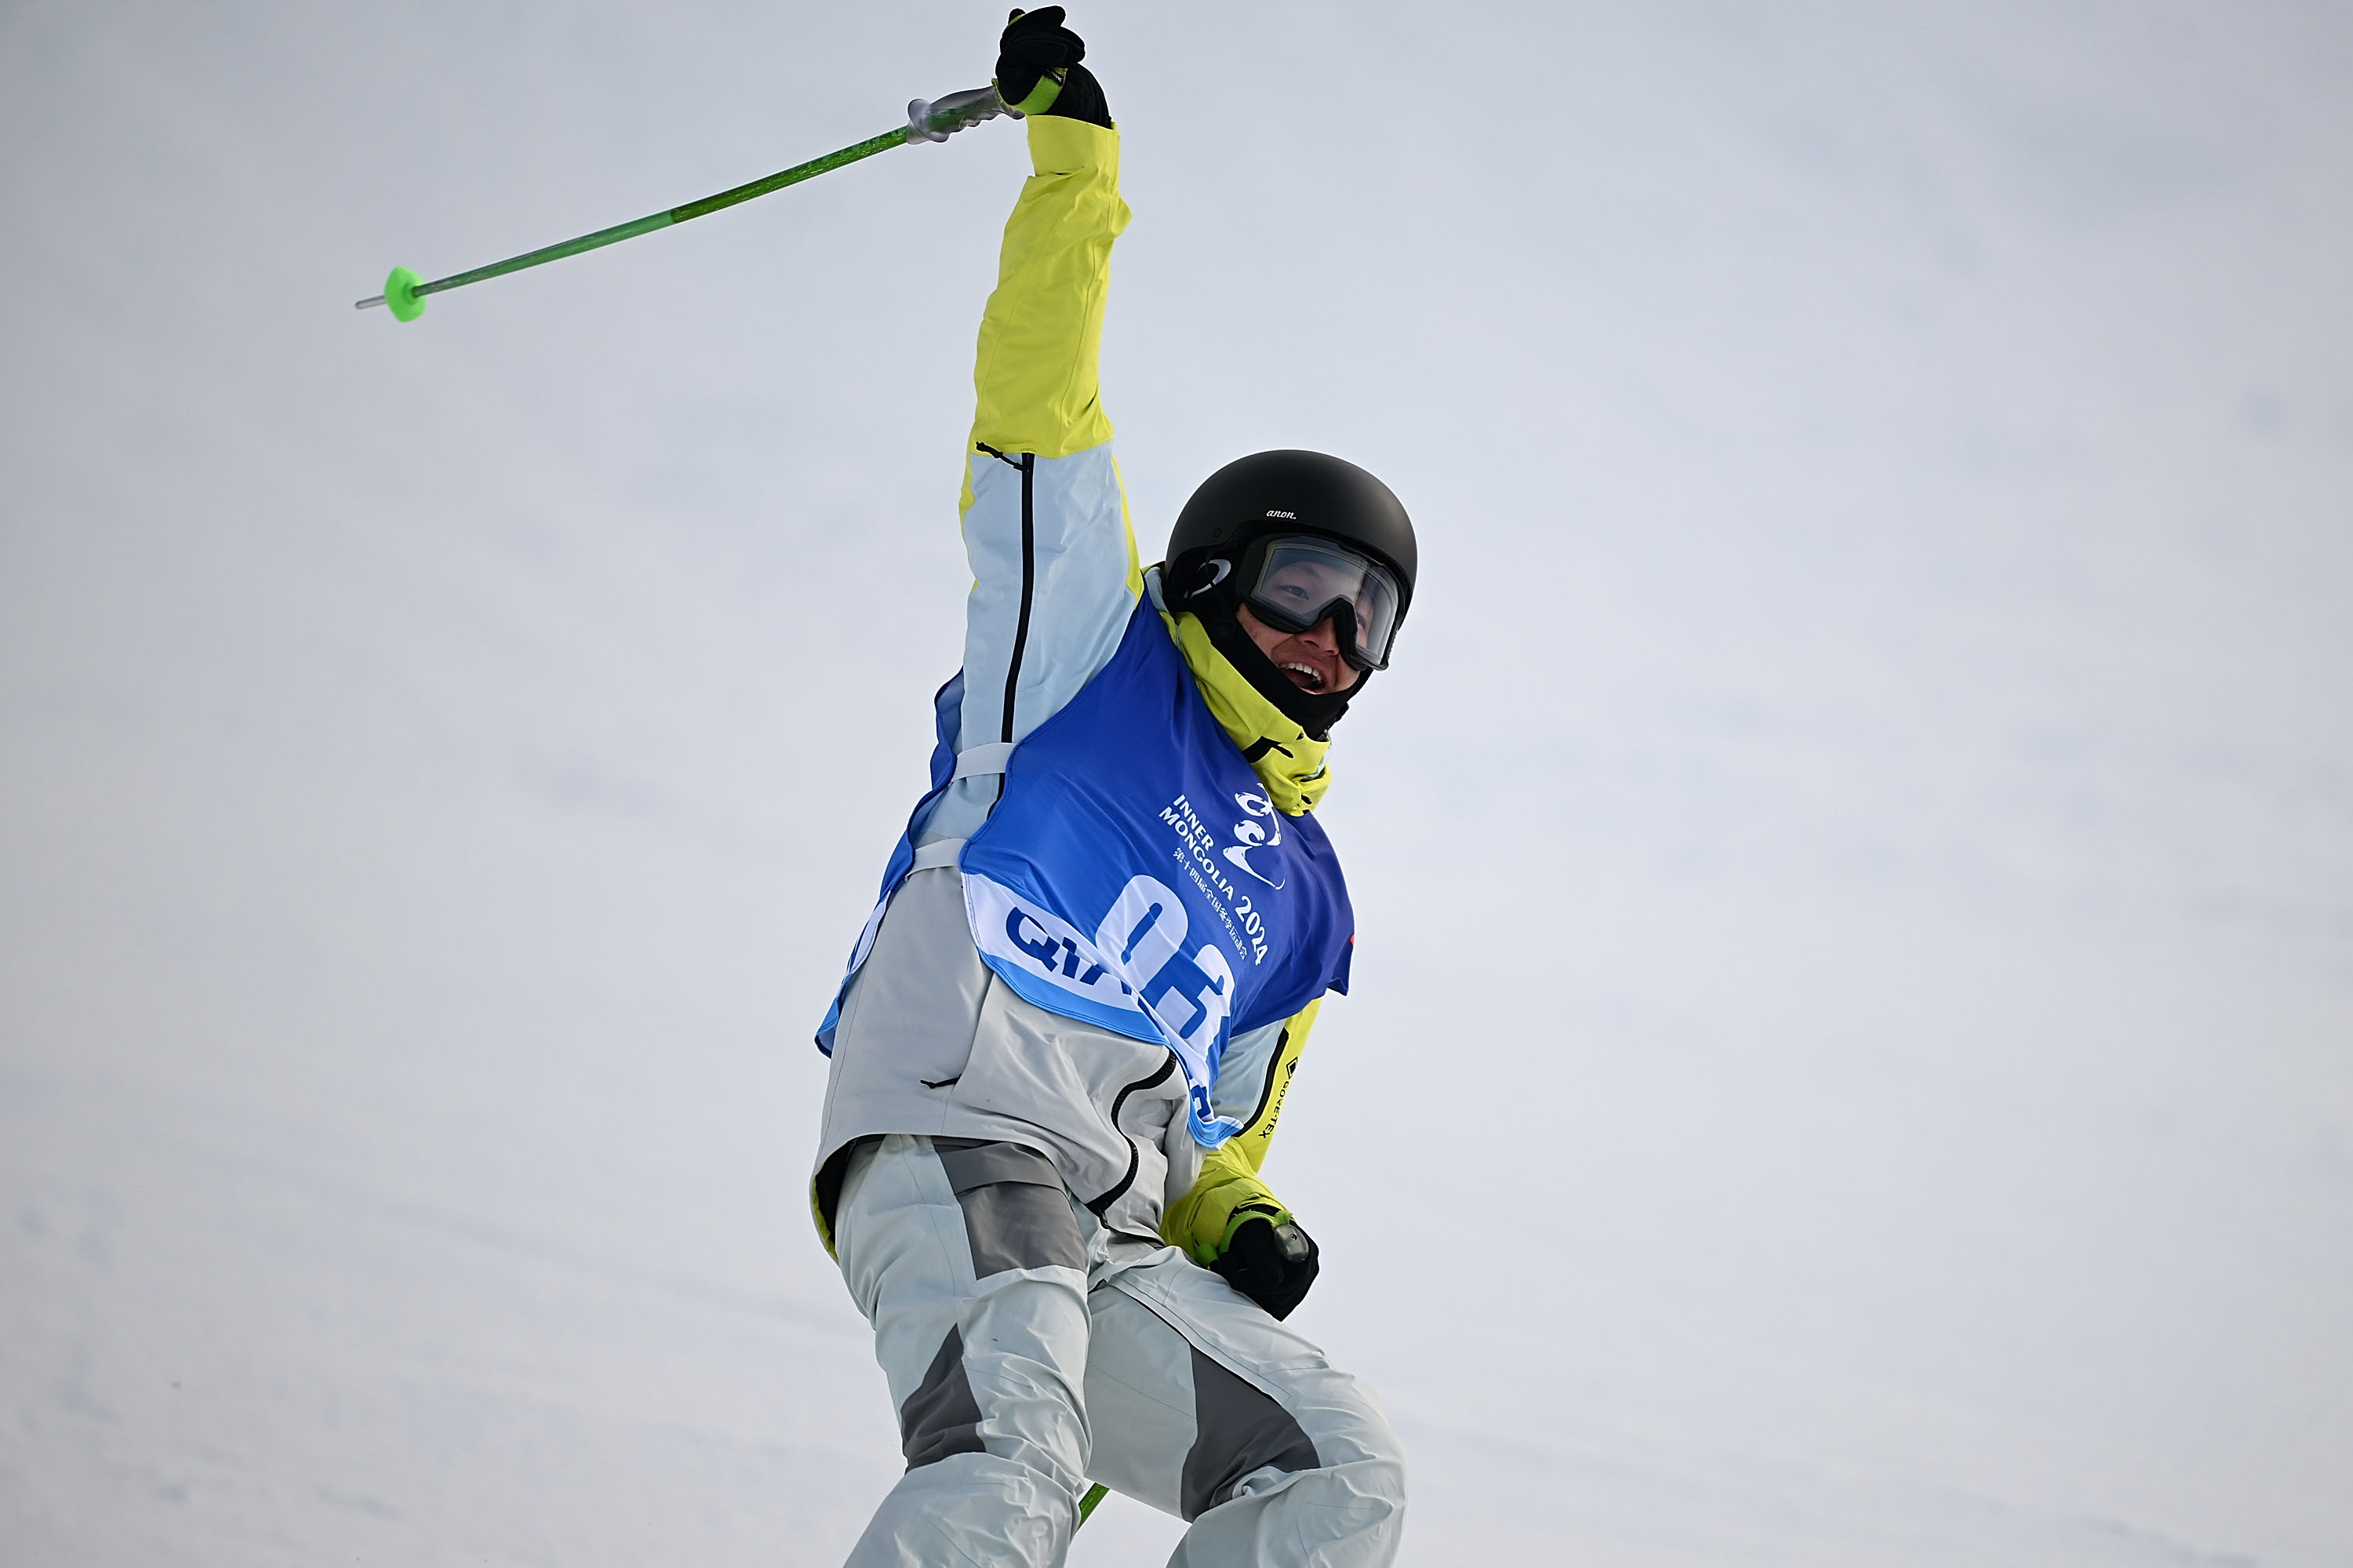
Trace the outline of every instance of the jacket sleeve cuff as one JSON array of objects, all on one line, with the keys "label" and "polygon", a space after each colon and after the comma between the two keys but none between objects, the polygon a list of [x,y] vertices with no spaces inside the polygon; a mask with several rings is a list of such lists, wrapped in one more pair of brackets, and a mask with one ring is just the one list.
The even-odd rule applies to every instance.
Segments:
[{"label": "jacket sleeve cuff", "polygon": [[1119,136],[1116,131],[1063,116],[1032,115],[1024,120],[1034,173],[1044,175],[1099,169],[1116,177],[1119,160]]}]

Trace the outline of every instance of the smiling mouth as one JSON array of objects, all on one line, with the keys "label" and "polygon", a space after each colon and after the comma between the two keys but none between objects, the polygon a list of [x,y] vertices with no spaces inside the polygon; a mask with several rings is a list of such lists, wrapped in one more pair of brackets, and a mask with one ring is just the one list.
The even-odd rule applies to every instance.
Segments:
[{"label": "smiling mouth", "polygon": [[1282,662],[1278,667],[1298,688],[1310,693],[1320,693],[1326,688],[1327,678],[1321,670],[1304,662],[1293,661]]}]

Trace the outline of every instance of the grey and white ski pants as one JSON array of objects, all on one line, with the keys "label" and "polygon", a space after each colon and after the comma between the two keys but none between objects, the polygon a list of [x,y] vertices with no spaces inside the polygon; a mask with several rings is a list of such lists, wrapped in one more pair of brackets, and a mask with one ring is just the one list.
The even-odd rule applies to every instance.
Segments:
[{"label": "grey and white ski pants", "polygon": [[1367,1386],[1331,1366],[1318,1349],[1174,1249],[1111,1235],[1070,1198],[1046,1157],[1015,1144],[892,1135],[858,1150],[846,1172],[834,1227],[846,1283],[871,1323],[899,1417],[907,1468],[849,1555],[850,1568],[1062,1564],[1082,1492],[1092,1480],[1191,1522],[1170,1568],[1389,1564],[1397,1552],[1404,1506],[1402,1453]]}]

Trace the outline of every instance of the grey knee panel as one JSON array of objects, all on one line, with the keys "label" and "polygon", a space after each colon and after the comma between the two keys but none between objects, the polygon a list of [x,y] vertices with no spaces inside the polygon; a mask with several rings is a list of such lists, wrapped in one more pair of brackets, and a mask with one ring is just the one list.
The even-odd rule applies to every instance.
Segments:
[{"label": "grey knee panel", "polygon": [[1381,1568],[1395,1558],[1402,1528],[1407,1478],[1403,1453],[1368,1387],[1336,1368],[1293,1326],[1276,1321],[1216,1276],[1171,1252],[1166,1259],[1116,1273],[1091,1296],[1086,1398],[1092,1435],[1089,1477],[1190,1522],[1169,1568],[1223,1568],[1248,1562],[1277,1568]]},{"label": "grey knee panel", "polygon": [[1269,1466],[1288,1472],[1316,1469],[1320,1463],[1313,1442],[1283,1405],[1193,1347],[1190,1351],[1197,1436],[1184,1461],[1180,1488],[1181,1515],[1187,1521],[1229,1499],[1242,1478]]},{"label": "grey knee panel", "polygon": [[1051,1162],[1042,1154],[1012,1143],[944,1139],[931,1140],[963,1213],[974,1275],[976,1279],[1007,1270],[1058,1266],[1085,1270],[1087,1255],[1064,1189]]},{"label": "grey knee panel", "polygon": [[902,1405],[899,1417],[907,1470],[936,1462],[956,1453],[986,1451],[978,1432],[982,1416],[964,1364],[964,1345],[960,1330],[951,1327],[921,1384]]}]

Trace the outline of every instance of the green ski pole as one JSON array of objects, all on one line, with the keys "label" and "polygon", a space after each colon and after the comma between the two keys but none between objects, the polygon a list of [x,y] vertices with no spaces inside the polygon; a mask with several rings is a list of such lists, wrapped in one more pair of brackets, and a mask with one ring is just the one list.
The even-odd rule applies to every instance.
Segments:
[{"label": "green ski pole", "polygon": [[903,144],[918,142],[942,142],[955,132],[1001,114],[1019,115],[1001,102],[993,86],[958,91],[934,102],[918,99],[909,104],[907,124],[855,144],[710,196],[464,272],[424,282],[407,269],[396,267],[388,276],[383,293],[355,302],[356,310],[385,304],[400,323],[416,320],[425,310],[424,297],[602,248],[731,207]]}]

